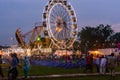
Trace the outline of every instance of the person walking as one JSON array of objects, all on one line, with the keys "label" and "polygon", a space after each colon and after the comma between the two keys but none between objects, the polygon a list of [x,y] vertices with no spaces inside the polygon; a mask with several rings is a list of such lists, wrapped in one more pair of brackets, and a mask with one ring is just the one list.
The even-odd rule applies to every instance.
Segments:
[{"label": "person walking", "polygon": [[30,57],[26,56],[24,58],[23,70],[24,74],[24,78],[28,78],[29,68],[30,70],[30,63],[29,58]]},{"label": "person walking", "polygon": [[2,55],[0,55],[0,74],[3,79],[4,77],[2,69]]},{"label": "person walking", "polygon": [[12,60],[10,69],[8,75],[8,80],[16,80],[18,75],[18,72],[17,67],[19,63],[19,61],[18,61],[16,53],[12,53],[14,54],[11,54]]}]

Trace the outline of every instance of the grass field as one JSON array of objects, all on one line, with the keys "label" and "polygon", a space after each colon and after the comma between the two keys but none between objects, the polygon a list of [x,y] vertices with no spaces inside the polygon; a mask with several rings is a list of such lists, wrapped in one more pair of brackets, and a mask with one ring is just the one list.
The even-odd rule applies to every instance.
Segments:
[{"label": "grass field", "polygon": [[[79,73],[83,73],[84,67],[81,71],[79,68],[68,69],[53,67],[39,66],[32,65],[30,71],[29,72],[29,76],[41,76],[46,75],[61,74],[72,74]],[[75,77],[70,77],[56,78],[49,78],[49,80],[110,80],[110,76],[89,76],[81,77],[83,76],[79,76]],[[7,72],[8,72],[7,68],[7,64],[5,64],[1,66],[4,67],[3,70],[5,76],[7,76]],[[19,76],[23,76],[23,72],[22,68],[18,68],[19,74]],[[40,79],[26,79],[29,80],[48,80],[48,78],[42,78]],[[116,75],[116,79],[114,80],[120,80],[120,75]],[[116,70],[118,72],[120,72],[120,67],[117,67]],[[94,72],[96,72],[95,68],[94,67]]]}]

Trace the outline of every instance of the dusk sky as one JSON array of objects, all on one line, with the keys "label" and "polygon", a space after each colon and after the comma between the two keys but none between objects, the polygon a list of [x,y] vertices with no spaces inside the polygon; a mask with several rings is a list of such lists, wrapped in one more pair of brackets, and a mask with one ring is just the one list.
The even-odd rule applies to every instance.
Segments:
[{"label": "dusk sky", "polygon": [[[21,28],[22,33],[24,33],[34,28],[34,23],[38,22],[42,22],[42,16],[43,10],[48,0],[0,0],[0,35],[0,45],[8,45],[12,44],[11,37],[15,37],[15,32],[17,28]],[[75,10],[77,17],[77,21],[79,28],[80,31],[81,27],[88,26],[96,26],[100,24],[107,24],[111,25],[114,31],[116,32],[120,32],[120,27],[119,29],[120,23],[120,0],[66,0],[71,3],[71,4]]]}]

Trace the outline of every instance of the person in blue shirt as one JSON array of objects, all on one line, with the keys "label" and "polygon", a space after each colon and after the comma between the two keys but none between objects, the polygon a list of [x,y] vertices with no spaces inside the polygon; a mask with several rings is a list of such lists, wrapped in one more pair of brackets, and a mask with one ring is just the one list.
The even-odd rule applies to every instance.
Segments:
[{"label": "person in blue shirt", "polygon": [[24,78],[28,78],[28,74],[30,69],[30,63],[29,58],[30,57],[26,56],[24,58],[23,70],[24,74]]}]

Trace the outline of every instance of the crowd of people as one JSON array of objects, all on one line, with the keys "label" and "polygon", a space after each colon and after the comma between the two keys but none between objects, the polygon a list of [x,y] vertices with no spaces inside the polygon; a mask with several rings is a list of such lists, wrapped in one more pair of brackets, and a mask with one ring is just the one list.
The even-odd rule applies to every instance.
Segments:
[{"label": "crowd of people", "polygon": [[115,70],[116,66],[120,66],[120,52],[118,56],[114,56],[116,55],[113,53],[110,54],[112,55],[106,55],[108,56],[103,55],[99,56],[98,54],[97,57],[94,59],[92,54],[87,54],[86,59],[86,67],[85,71],[86,73],[89,69],[90,72],[93,72],[93,66],[95,63],[96,70],[98,73],[103,74],[107,74],[105,73],[110,72],[111,76],[111,78],[114,78],[115,74]]},{"label": "crowd of people", "polygon": [[[8,68],[8,80],[17,80],[18,74],[18,67],[23,70],[24,76],[24,78],[28,78],[28,73],[30,68],[30,64],[29,57],[27,56],[24,57],[23,62],[24,63],[20,63],[20,59],[18,58],[16,53],[11,53],[8,58],[7,60]],[[2,55],[0,55],[0,74],[2,78],[4,78],[3,71],[1,65],[2,67]],[[24,65],[21,65],[22,64]]]}]

